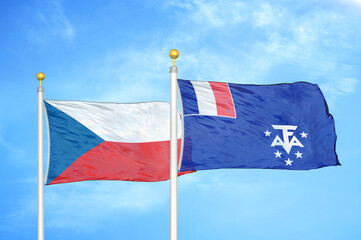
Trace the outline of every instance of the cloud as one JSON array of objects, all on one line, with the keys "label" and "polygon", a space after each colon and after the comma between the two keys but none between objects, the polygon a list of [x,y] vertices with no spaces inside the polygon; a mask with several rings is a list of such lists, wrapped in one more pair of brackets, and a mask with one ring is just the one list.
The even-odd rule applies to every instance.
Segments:
[{"label": "cloud", "polygon": [[342,91],[340,92],[346,93],[346,94],[355,92],[355,89],[359,81],[353,78],[344,78],[340,81],[342,82],[339,85],[339,89]]},{"label": "cloud", "polygon": [[357,7],[361,7],[361,0],[330,0],[332,1],[348,4],[350,4]]},{"label": "cloud", "polygon": [[[2,135],[2,129],[0,126],[0,150],[1,148],[5,149],[5,153],[6,151],[12,159],[15,159],[19,161],[25,159],[26,154],[23,150],[19,148],[14,145],[11,144],[7,141],[6,141]],[[4,155],[3,153],[2,155]]]},{"label": "cloud", "polygon": [[[358,18],[352,15],[345,15],[342,11],[333,8],[327,9],[321,9],[315,8],[304,14],[299,15],[287,9],[278,6],[274,6],[267,4],[260,4],[260,10],[256,10],[253,15],[255,22],[255,26],[261,29],[265,33],[266,41],[257,41],[257,47],[261,52],[253,54],[259,58],[269,58],[265,61],[268,65],[267,69],[270,73],[282,75],[286,74],[293,77],[287,81],[298,80],[319,83],[328,100],[331,105],[335,106],[337,98],[353,93],[359,82],[357,67],[352,60],[356,52],[360,52],[361,34],[355,28],[359,23]],[[348,59],[343,58],[345,54],[348,54]],[[289,68],[281,68],[282,64]]]},{"label": "cloud", "polygon": [[276,26],[274,25],[278,25],[283,22],[282,21],[283,15],[280,11],[275,11],[275,9],[271,7],[272,6],[268,3],[263,3],[259,5],[261,9],[257,11],[253,12],[254,24],[254,26],[259,27],[263,27],[271,25]]},{"label": "cloud", "polygon": [[243,15],[244,9],[244,5],[242,2],[232,1],[217,1],[195,0],[188,0],[183,2],[173,1],[169,1],[163,6],[166,8],[172,8],[181,9],[182,13],[178,12],[179,16],[185,11],[189,15],[192,22],[205,26],[208,28],[213,27],[218,28],[226,26],[228,24],[236,24],[241,23],[244,19]]},{"label": "cloud", "polygon": [[[88,232],[97,229],[101,222],[111,219],[117,219],[121,221],[142,216],[161,209],[169,205],[169,182],[158,182],[150,183],[134,182],[112,181],[90,181],[82,182],[45,186],[44,191],[45,195],[44,198],[45,228],[71,229],[81,232]],[[27,192],[14,202],[17,207],[12,207],[10,211],[5,211],[3,217],[5,222],[9,223],[6,229],[0,227],[0,231],[17,232],[19,228],[25,225],[32,225],[37,215],[37,200],[34,194],[35,188],[31,187],[31,191]],[[31,186],[36,186],[37,179],[27,179],[18,181],[10,181],[20,187],[31,182]]]},{"label": "cloud", "polygon": [[36,42],[40,42],[42,43],[48,41],[49,38],[54,36],[59,37],[64,40],[68,42],[73,42],[76,34],[74,27],[66,15],[63,7],[60,0],[49,0],[51,1],[42,2],[38,10],[35,15],[38,21],[37,28],[29,28],[28,32],[30,39]]},{"label": "cloud", "polygon": [[328,105],[333,108],[336,106],[336,102],[337,98],[348,95],[354,93],[359,84],[359,80],[353,78],[343,77],[345,78],[340,78],[330,79],[324,83],[320,84],[320,87],[324,94],[327,100]]},{"label": "cloud", "polygon": [[[157,101],[169,101],[169,95],[164,93],[169,91],[169,68],[171,65],[171,60],[168,55],[169,49],[159,45],[143,49],[130,49],[126,50],[122,49],[106,54],[102,58],[97,58],[94,62],[88,63],[84,66],[84,70],[78,67],[77,72],[82,75],[73,77],[79,81],[68,81],[64,83],[65,91],[71,92],[77,99],[106,102],[121,102],[125,103],[134,102]],[[78,89],[83,89],[80,95]],[[98,94],[88,94],[96,92]]]},{"label": "cloud", "polygon": [[109,181],[92,181],[90,182],[83,182],[49,186],[45,187],[45,210],[48,226],[58,228],[75,228],[73,229],[88,231],[89,227],[96,228],[98,223],[105,220],[110,217],[116,217],[113,212],[117,212],[118,217],[130,214],[134,217],[145,214],[152,211],[156,211],[161,206],[168,203],[169,187],[165,182],[155,183],[145,183]]}]

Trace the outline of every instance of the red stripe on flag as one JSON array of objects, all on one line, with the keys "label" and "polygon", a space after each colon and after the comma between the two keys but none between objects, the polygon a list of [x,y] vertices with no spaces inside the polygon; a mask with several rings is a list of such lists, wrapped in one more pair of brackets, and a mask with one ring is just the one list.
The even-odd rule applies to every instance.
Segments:
[{"label": "red stripe on flag", "polygon": [[214,94],[217,108],[217,115],[219,116],[232,117],[236,117],[234,105],[232,97],[227,83],[217,82],[209,82]]},{"label": "red stripe on flag", "polygon": [[[90,180],[115,180],[132,181],[151,182],[168,180],[170,177],[170,156],[169,151],[170,145],[170,141],[151,142],[143,143],[132,143],[110,142],[105,141],[100,144],[83,155],[71,164],[68,168],[48,185],[54,184]],[[178,157],[180,152],[181,141],[179,138],[178,143]],[[182,172],[177,175],[182,175],[190,172]]]}]

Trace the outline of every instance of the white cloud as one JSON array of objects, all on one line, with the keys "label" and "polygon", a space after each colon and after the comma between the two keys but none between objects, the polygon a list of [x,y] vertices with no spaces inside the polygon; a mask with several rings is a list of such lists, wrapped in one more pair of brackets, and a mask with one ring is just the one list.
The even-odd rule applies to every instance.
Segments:
[{"label": "white cloud", "polygon": [[84,229],[86,232],[89,227],[96,228],[97,224],[111,216],[114,217],[114,213],[119,216],[119,219],[131,213],[132,216],[142,215],[152,211],[157,211],[159,208],[168,203],[169,184],[164,182],[156,183],[145,183],[110,181],[92,181],[49,186],[45,187],[45,212],[47,220],[46,224],[50,227],[61,228],[73,228],[79,230]]},{"label": "white cloud", "polygon": [[162,47],[157,47],[139,50],[133,49],[116,51],[105,56],[105,61],[101,61],[97,63],[97,71],[93,74],[92,79],[103,79],[106,81],[99,81],[94,84],[101,85],[104,90],[96,99],[100,101],[125,102],[163,101],[168,99],[164,99],[164,87],[169,85],[169,71],[167,66],[171,66],[171,60],[168,55],[169,50]]},{"label": "white cloud", "polygon": [[[256,11],[253,15],[256,19],[256,26],[262,28],[267,37],[267,41],[258,41],[257,48],[263,50],[255,54],[258,58],[269,58],[265,62],[269,64],[268,70],[271,70],[278,65],[293,65],[298,75],[299,80],[319,83],[330,105],[335,106],[337,98],[353,93],[358,84],[357,75],[357,66],[343,62],[342,56],[348,51],[360,51],[361,35],[356,29],[357,21],[354,16],[348,16],[337,10],[333,9],[320,9],[316,8],[300,16],[298,16],[282,7],[276,7],[269,4],[260,4],[261,11]],[[277,71],[288,71],[281,68]],[[345,77],[345,75],[352,76],[354,77]]]},{"label": "white cloud", "polygon": [[[110,218],[119,220],[120,221],[145,215],[155,211],[159,211],[164,208],[168,209],[169,203],[169,182],[155,182],[151,183],[133,182],[111,181],[90,181],[86,182],[71,183],[45,186],[44,191],[45,194],[44,199],[45,228],[65,228],[88,232],[98,227],[101,222],[106,221]],[[31,194],[28,193],[15,201],[17,207],[3,216],[4,220],[12,227],[5,230],[10,232],[16,231],[25,224],[29,224],[34,219],[37,214],[37,200],[33,190]],[[36,179],[27,179],[19,181],[12,181],[11,184],[22,184],[28,182],[36,185]]]},{"label": "white cloud", "polygon": [[359,80],[353,78],[343,77],[344,78],[339,78],[331,79],[319,85],[324,94],[327,100],[328,105],[332,108],[336,107],[336,102],[337,98],[354,93],[359,84]]},{"label": "white cloud", "polygon": [[[185,20],[190,19],[195,23],[199,24],[207,28],[212,27],[218,28],[227,26],[229,24],[236,24],[241,23],[244,19],[244,5],[242,2],[232,1],[218,1],[196,0],[188,0],[183,2],[171,1],[167,2],[165,5],[166,8],[170,8],[174,7],[182,9],[182,11],[186,11],[188,16]],[[181,16],[181,14],[178,15]]]},{"label": "white cloud", "polygon": [[0,147],[4,148],[7,153],[8,151],[9,156],[13,159],[16,159],[19,163],[19,161],[23,161],[26,155],[25,151],[21,149],[16,146],[11,144],[6,140],[4,138],[2,134],[2,129],[0,126]]},{"label": "white cloud", "polygon": [[343,78],[338,84],[341,91],[341,92],[346,93],[352,93],[354,92],[357,85],[359,81],[353,78]]},{"label": "white cloud", "polygon": [[59,37],[68,42],[72,42],[75,37],[75,30],[73,25],[69,19],[66,15],[63,7],[60,0],[51,0],[43,3],[43,1],[39,7],[39,9],[36,13],[36,16],[40,23],[35,30],[35,28],[28,29],[28,33],[31,40],[38,42],[46,42],[51,36],[55,36]]},{"label": "white cloud", "polygon": [[268,3],[262,3],[260,6],[261,9],[254,12],[253,11],[254,25],[257,27],[261,27],[270,26],[268,25],[276,26],[283,23],[282,22],[283,15],[281,11],[276,11],[276,9],[272,8],[270,4]]},{"label": "white cloud", "polygon": [[334,1],[342,3],[350,4],[354,6],[361,7],[361,0],[332,0],[330,1]]}]

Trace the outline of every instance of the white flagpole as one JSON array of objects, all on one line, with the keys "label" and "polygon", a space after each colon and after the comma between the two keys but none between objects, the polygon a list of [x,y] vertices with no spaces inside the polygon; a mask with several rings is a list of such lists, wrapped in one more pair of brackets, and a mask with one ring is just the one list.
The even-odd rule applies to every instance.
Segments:
[{"label": "white flagpole", "polygon": [[177,240],[178,235],[177,228],[177,219],[178,221],[177,214],[177,182],[178,168],[177,153],[177,75],[178,69],[175,65],[175,59],[179,56],[179,52],[175,49],[173,49],[169,52],[169,56],[173,59],[173,66],[170,67],[170,80],[171,84],[170,102],[171,108],[170,115],[170,119],[171,123],[170,126],[171,130],[170,135],[170,240]]},{"label": "white flagpole", "polygon": [[43,146],[43,96],[44,90],[41,84],[45,77],[44,73],[39,72],[36,77],[40,81],[40,85],[37,89],[38,97],[38,240],[44,240],[44,180],[43,165],[44,161]]}]

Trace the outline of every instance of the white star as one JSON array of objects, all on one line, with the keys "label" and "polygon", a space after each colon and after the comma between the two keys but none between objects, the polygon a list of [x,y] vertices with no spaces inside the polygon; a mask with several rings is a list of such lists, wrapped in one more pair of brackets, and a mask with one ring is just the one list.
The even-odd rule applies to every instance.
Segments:
[{"label": "white star", "polygon": [[278,158],[277,157],[281,158],[281,154],[283,154],[277,150],[278,151],[273,154],[277,155],[274,157]]},{"label": "white star", "polygon": [[270,136],[271,132],[270,133],[267,129],[265,133],[264,131],[266,137],[269,136]]},{"label": "white star", "polygon": [[307,138],[307,136],[308,134],[303,131],[303,132],[299,134],[303,137],[301,138]]},{"label": "white star", "polygon": [[288,157],[288,160],[285,160],[286,164],[286,167],[288,165],[292,166],[292,162],[294,161],[291,161]]},{"label": "white star", "polygon": [[298,157],[295,158],[302,158],[302,154],[304,153],[300,153],[298,150],[297,153],[294,154]]}]

